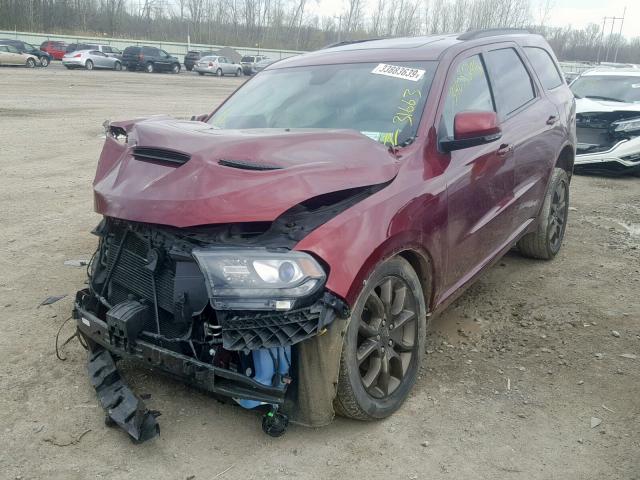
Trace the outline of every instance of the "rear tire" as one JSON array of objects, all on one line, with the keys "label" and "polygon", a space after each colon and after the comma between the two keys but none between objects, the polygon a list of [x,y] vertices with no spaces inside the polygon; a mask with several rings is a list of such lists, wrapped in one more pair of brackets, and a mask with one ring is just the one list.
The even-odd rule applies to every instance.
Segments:
[{"label": "rear tire", "polygon": [[34,59],[32,58],[28,58],[25,64],[26,67],[29,68],[34,68],[36,65],[36,63]]},{"label": "rear tire", "polygon": [[198,73],[200,76],[204,76],[206,74],[203,72],[198,72]]},{"label": "rear tire", "polygon": [[180,65],[178,63],[174,63],[176,64],[173,64],[171,70],[173,74],[179,74],[181,69]]},{"label": "rear tire", "polygon": [[537,259],[549,260],[555,257],[561,247],[567,223],[569,202],[569,178],[566,170],[555,168],[537,221],[538,225],[535,231],[527,234],[518,241],[517,247],[524,256]]},{"label": "rear tire", "polygon": [[155,69],[153,63],[150,62],[145,65],[145,71],[148,73],[154,73]]},{"label": "rear tire", "polygon": [[94,66],[93,62],[91,60],[87,60],[85,64],[85,69],[90,71],[93,70]]},{"label": "rear tire", "polygon": [[354,306],[344,339],[340,365],[337,393],[334,403],[334,409],[339,415],[359,420],[373,420],[388,417],[400,407],[415,384],[424,352],[426,333],[426,305],[420,280],[411,265],[402,257],[395,257],[379,265],[368,279]]},{"label": "rear tire", "polygon": [[117,71],[121,71],[122,69],[122,64],[119,62],[115,62],[114,65],[114,70]]},{"label": "rear tire", "polygon": [[222,69],[218,68],[216,72],[216,76],[220,77],[224,76],[223,75]]}]

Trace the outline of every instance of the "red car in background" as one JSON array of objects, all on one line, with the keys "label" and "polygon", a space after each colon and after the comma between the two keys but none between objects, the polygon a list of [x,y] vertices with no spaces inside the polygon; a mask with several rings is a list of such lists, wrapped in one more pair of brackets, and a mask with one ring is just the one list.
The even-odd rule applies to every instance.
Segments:
[{"label": "red car in background", "polygon": [[66,42],[60,41],[44,41],[40,46],[40,50],[48,53],[56,60],[61,60],[64,55],[65,55],[67,46]]},{"label": "red car in background", "polygon": [[284,432],[287,413],[303,425],[326,425],[335,413],[363,421],[386,418],[399,408],[415,384],[424,357],[428,318],[444,309],[485,270],[515,245],[527,257],[550,260],[559,252],[565,231],[576,144],[575,101],[544,38],[524,31],[500,30],[413,38],[398,38],[348,43],[281,60],[254,76],[212,113],[186,121],[162,116],[107,124],[107,135],[94,182],[94,206],[104,219],[94,231],[100,242],[89,269],[89,285],[77,293],[74,314],[80,334],[90,349],[89,374],[111,424],[122,426],[139,442],[157,434],[155,419],[121,380],[114,364],[116,358],[134,358],[211,392],[232,398],[244,408],[268,407],[262,428],[272,436]]}]

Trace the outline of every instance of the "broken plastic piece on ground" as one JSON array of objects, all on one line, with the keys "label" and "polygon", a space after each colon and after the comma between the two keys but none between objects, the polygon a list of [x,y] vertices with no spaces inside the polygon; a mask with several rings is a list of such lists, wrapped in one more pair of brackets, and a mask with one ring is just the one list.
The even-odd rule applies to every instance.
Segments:
[{"label": "broken plastic piece on ground", "polygon": [[39,305],[39,306],[48,305],[52,304],[58,301],[67,296],[67,294],[61,294],[63,295],[50,296],[43,300]]},{"label": "broken plastic piece on ground", "polygon": [[122,379],[117,369],[113,358],[109,352],[100,348],[89,353],[88,362],[88,371],[91,382],[95,389],[101,405],[105,410],[107,417],[105,423],[118,425],[129,434],[135,443],[141,443],[159,435],[159,426],[155,418],[158,414],[147,409],[143,401],[135,395]]}]

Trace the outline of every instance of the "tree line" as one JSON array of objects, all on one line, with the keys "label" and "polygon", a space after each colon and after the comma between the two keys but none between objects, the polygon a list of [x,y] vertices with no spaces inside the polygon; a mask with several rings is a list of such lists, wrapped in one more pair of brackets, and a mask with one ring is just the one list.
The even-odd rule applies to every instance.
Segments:
[{"label": "tree line", "polygon": [[601,60],[640,63],[640,38],[628,40],[616,34],[603,36],[599,25],[591,25],[584,29],[552,28],[545,25],[553,15],[552,0],[537,0],[535,13],[530,0],[344,0],[343,10],[336,14],[323,14],[321,0],[0,0],[0,29],[51,33],[117,37],[166,41],[185,41],[189,36],[191,43],[197,43],[254,47],[311,50],[338,42],[359,39],[460,32],[472,29],[507,27],[527,28],[545,35],[561,60]]}]

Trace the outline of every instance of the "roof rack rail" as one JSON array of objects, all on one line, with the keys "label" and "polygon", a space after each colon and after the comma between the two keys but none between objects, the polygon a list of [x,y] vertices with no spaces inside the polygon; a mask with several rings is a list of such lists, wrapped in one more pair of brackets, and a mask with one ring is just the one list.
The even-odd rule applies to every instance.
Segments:
[{"label": "roof rack rail", "polygon": [[464,41],[488,37],[504,35],[517,34],[528,34],[532,33],[529,30],[520,28],[496,28],[492,29],[488,29],[474,30],[468,31],[458,36],[457,39]]},{"label": "roof rack rail", "polygon": [[378,40],[382,40],[384,38],[369,38],[367,39],[350,40],[337,42],[323,47],[321,49],[326,49],[347,45],[361,43]]}]

